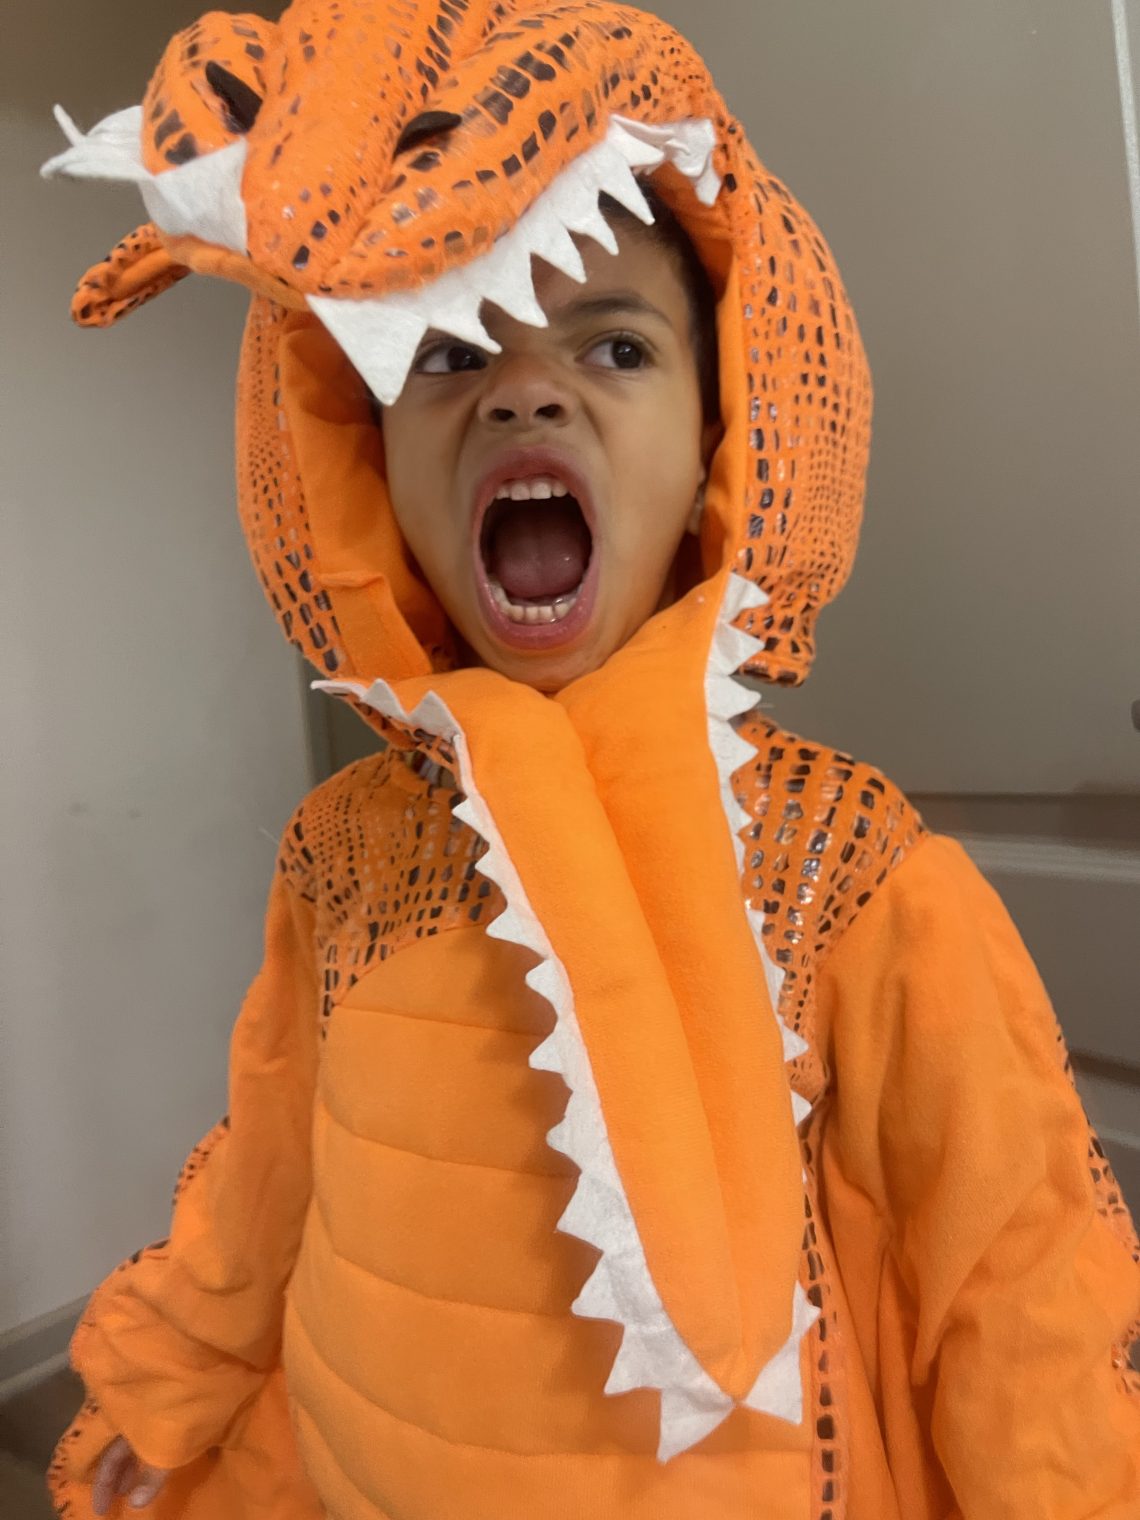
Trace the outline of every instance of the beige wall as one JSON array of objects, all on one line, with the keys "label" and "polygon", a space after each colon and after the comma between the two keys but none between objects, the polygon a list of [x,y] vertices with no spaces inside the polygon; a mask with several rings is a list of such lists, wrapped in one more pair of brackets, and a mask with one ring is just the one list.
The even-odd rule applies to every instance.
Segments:
[{"label": "beige wall", "polygon": [[2,349],[0,353],[3,507],[3,868],[0,893],[0,1334],[85,1293],[124,1255],[167,1231],[172,1184],[186,1152],[225,1109],[225,1044],[245,986],[257,966],[276,835],[308,785],[295,665],[262,599],[236,523],[232,474],[233,376],[245,300],[234,288],[187,281],[110,332],[78,331],[68,321],[69,294],[80,274],[144,216],[135,196],[120,188],[40,181],[37,166],[64,144],[50,111],[58,98],[86,125],[137,98],[168,34],[198,9],[156,2],[112,29],[115,8],[71,1],[25,8],[4,18]]}]

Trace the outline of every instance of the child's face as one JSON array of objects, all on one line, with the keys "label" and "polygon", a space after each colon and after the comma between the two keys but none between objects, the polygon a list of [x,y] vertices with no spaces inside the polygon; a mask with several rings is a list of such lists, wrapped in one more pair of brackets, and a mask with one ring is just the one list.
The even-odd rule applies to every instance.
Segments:
[{"label": "child's face", "polygon": [[418,564],[477,661],[541,690],[554,691],[603,664],[672,594],[672,566],[685,531],[697,528],[706,462],[719,428],[704,426],[686,291],[670,253],[623,223],[615,226],[620,251],[613,256],[591,240],[579,242],[588,277],[583,285],[535,260],[535,290],[550,326],[536,329],[485,305],[484,326],[503,351],[495,355],[435,332],[427,334],[399,400],[384,410],[382,422],[390,493],[398,523]]}]

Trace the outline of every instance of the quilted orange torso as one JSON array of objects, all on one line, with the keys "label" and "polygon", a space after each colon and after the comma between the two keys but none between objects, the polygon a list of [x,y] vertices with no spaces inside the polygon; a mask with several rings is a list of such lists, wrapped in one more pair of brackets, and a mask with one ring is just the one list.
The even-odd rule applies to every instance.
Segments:
[{"label": "quilted orange torso", "polygon": [[[825,1227],[814,1208],[805,1228],[802,1279],[824,1316],[804,1351],[804,1374],[816,1414],[798,1429],[740,1407],[700,1448],[663,1467],[656,1459],[657,1397],[645,1390],[599,1397],[620,1338],[619,1326],[570,1312],[597,1258],[589,1246],[555,1227],[575,1188],[575,1169],[545,1139],[566,1108],[561,1079],[527,1063],[552,1026],[551,1007],[523,981],[533,955],[484,931],[503,909],[502,894],[475,869],[484,842],[451,813],[456,796],[448,775],[422,755],[388,751],[343,771],[307,800],[290,835],[289,874],[302,894],[320,884],[316,944],[324,970],[320,1067],[313,1120],[314,1190],[286,1315],[284,1362],[305,1464],[350,1515],[350,1482],[385,1482],[368,1500],[384,1514],[442,1518],[458,1493],[468,1495],[463,1520],[494,1515],[495,1496],[509,1491],[520,1512],[687,1520],[708,1513],[727,1520],[754,1515],[756,1494],[772,1494],[771,1516],[824,1516],[837,1496],[835,1471],[850,1434],[834,1394],[845,1374],[835,1319],[840,1296]],[[786,968],[786,1010],[810,1041],[796,1080],[825,1114],[828,1052],[816,1050],[811,972],[818,953],[864,894],[902,859],[921,831],[916,818],[872,770],[760,722],[756,766],[740,781],[752,815],[752,889],[793,881],[786,926],[772,916]],[[384,1460],[359,1460],[327,1436],[327,1410],[345,1401],[363,1412]],[[804,1150],[814,1175],[814,1125]]]}]

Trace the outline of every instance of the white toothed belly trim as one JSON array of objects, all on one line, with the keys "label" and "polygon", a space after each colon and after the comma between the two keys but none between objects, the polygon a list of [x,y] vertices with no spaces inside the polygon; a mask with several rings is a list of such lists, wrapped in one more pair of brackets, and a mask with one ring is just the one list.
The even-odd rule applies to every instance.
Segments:
[{"label": "white toothed belly trim", "polygon": [[346,353],[380,403],[392,404],[401,392],[420,341],[430,328],[496,353],[500,350],[481,324],[481,303],[489,300],[517,320],[541,327],[547,320],[534,294],[532,259],[537,256],[580,283],[586,278],[582,260],[570,234],[587,235],[614,253],[618,245],[598,203],[604,191],[648,224],[653,218],[636,180],[634,170],[652,171],[668,160],[694,181],[696,196],[711,205],[721,184],[711,162],[716,130],[708,119],[685,120],[657,127],[614,115],[610,118],[606,137],[569,163],[511,228],[487,252],[420,288],[370,300],[310,295],[308,303]]},{"label": "white toothed belly trim", "polygon": [[506,909],[486,927],[488,935],[522,945],[542,959],[525,977],[529,986],[551,1004],[555,1014],[555,1029],[530,1055],[532,1068],[559,1074],[571,1092],[563,1118],[547,1135],[550,1145],[573,1161],[580,1171],[576,1189],[556,1228],[588,1243],[602,1255],[571,1309],[577,1316],[612,1320],[623,1326],[622,1342],[604,1389],[610,1395],[647,1387],[661,1392],[661,1422],[657,1456],[662,1463],[698,1442],[732,1412],[734,1403],[703,1370],[674,1327],[655,1288],[611,1148],[589,1058],[577,1020],[569,979],[530,903],[475,779],[464,733],[444,702],[430,693],[408,714],[386,682],[314,681],[313,689],[351,696],[404,727],[423,730],[453,743],[464,800],[453,813],[485,839],[488,848],[476,867],[504,893]]},{"label": "white toothed belly trim", "polygon": [[45,178],[60,174],[75,178],[92,178],[137,183],[149,217],[160,230],[172,236],[192,235],[244,255],[247,242],[247,216],[240,189],[248,147],[244,138],[156,174],[146,168],[142,156],[142,106],[134,106],[105,117],[85,135],[59,104],[53,111],[71,146],[45,163],[40,172]]},{"label": "white toothed belly trim", "polygon": [[[709,738],[719,778],[722,804],[728,822],[739,871],[743,875],[745,848],[741,833],[753,820],[737,800],[732,782],[734,772],[755,758],[757,750],[737,733],[731,720],[757,706],[757,697],[734,678],[741,665],[762,648],[761,641],[732,626],[742,611],[767,604],[767,595],[750,581],[734,572],[730,572],[709,655],[705,685]],[[803,1336],[820,1315],[797,1281],[793,1289],[792,1330],[788,1340],[761,1372],[743,1404],[799,1425],[804,1415],[799,1351]],[[768,953],[763,934],[763,914],[746,906],[746,915],[760,955],[772,1009],[777,1022],[785,1061],[792,1061],[808,1049],[807,1043],[787,1025],[778,1012],[780,991],[785,975]],[[792,1122],[798,1127],[810,1114],[812,1105],[795,1090],[791,1092]]]}]

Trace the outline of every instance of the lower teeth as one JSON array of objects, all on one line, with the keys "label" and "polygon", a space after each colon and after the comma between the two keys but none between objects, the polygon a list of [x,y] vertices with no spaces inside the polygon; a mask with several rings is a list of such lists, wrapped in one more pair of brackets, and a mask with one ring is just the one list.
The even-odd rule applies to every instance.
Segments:
[{"label": "lower teeth", "polygon": [[555,623],[565,619],[577,600],[580,588],[550,603],[535,603],[521,604],[512,602],[501,585],[492,576],[489,583],[496,604],[509,620],[518,624],[534,625]]}]

